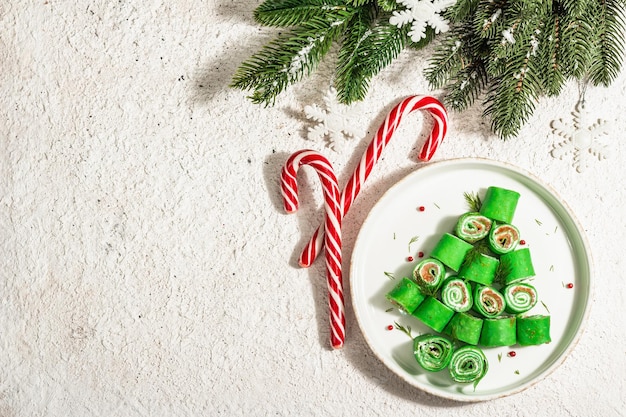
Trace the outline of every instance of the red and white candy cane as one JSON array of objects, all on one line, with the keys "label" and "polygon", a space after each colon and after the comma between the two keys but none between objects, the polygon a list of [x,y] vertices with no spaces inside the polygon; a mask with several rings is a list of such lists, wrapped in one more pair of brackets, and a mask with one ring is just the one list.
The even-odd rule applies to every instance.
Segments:
[{"label": "red and white candy cane", "polygon": [[303,165],[308,165],[315,169],[322,183],[325,206],[325,216],[324,227],[326,231],[325,235],[324,244],[326,255],[326,270],[330,312],[331,344],[333,348],[337,349],[343,346],[345,339],[345,321],[344,300],[342,278],[342,250],[341,223],[343,215],[340,198],[340,194],[337,179],[331,164],[324,156],[313,150],[302,150],[292,154],[281,171],[281,190],[283,197],[286,213],[294,213],[298,208],[298,189],[296,180],[298,169]]},{"label": "red and white candy cane", "polygon": [[[374,138],[363,155],[358,165],[341,194],[342,216],[345,216],[360,191],[361,187],[370,174],[374,165],[379,159],[383,150],[390,140],[403,117],[416,110],[427,110],[434,119],[435,123],[428,139],[421,149],[418,158],[423,161],[429,161],[432,157],[445,136],[447,131],[448,119],[447,111],[441,102],[435,98],[430,96],[416,95],[404,99],[393,108],[379,128]],[[299,264],[304,267],[310,266],[321,249],[324,230],[320,227],[314,233],[300,255]]]}]

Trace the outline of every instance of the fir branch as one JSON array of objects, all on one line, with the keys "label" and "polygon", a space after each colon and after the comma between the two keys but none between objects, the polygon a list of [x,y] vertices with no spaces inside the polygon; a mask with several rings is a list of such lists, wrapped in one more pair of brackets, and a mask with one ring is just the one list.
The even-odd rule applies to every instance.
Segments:
[{"label": "fir branch", "polygon": [[488,72],[492,75],[498,74],[489,92],[484,113],[492,119],[491,129],[505,139],[515,136],[521,127],[533,113],[537,99],[542,93],[542,79],[537,51],[539,43],[537,36],[543,32],[543,24],[545,17],[551,11],[540,7],[532,7],[524,2],[513,14],[511,24],[516,26],[512,41],[508,39],[503,39],[500,46],[494,49],[494,54],[506,59],[506,65],[502,67],[495,64],[488,66]]},{"label": "fir branch", "polygon": [[[502,74],[502,70],[508,69],[508,65],[501,66],[495,58],[502,59],[508,64],[512,60],[527,56],[529,43],[534,39],[535,43],[538,36],[543,32],[544,20],[551,15],[551,9],[541,5],[546,1],[532,1],[514,2],[502,15],[499,19],[500,24],[499,29],[494,35],[489,37],[492,59],[488,69],[490,74],[494,76],[498,76]],[[535,50],[531,53],[535,54]]]},{"label": "fir branch", "polygon": [[464,20],[469,18],[476,13],[477,8],[479,4],[479,0],[457,0],[456,3],[449,8],[444,12],[446,18],[453,22],[460,22]]},{"label": "fir branch", "polygon": [[540,41],[540,73],[543,74],[543,88],[548,96],[554,96],[560,93],[566,78],[563,72],[563,60],[561,44],[561,31],[560,24],[561,18],[559,14],[555,13],[551,17],[543,36]]},{"label": "fir branch", "polygon": [[[448,36],[444,36],[444,40],[440,49],[434,53],[434,59],[425,74],[432,88],[439,88],[445,85],[446,91],[444,98],[444,103],[453,109],[461,111],[470,106],[485,90],[488,84],[488,79],[484,58],[487,52],[487,41],[474,33],[474,26],[471,20],[454,24]],[[451,13],[460,13],[456,9]]]},{"label": "fir branch", "polygon": [[361,60],[363,42],[371,33],[370,27],[373,20],[373,15],[371,12],[362,10],[358,13],[356,13],[349,23],[338,55],[338,60],[334,85],[337,91],[338,102],[349,103],[353,101],[364,99],[369,86],[369,78],[363,74],[360,70],[362,66]]},{"label": "fir branch", "polygon": [[374,1],[370,0],[347,0],[348,3],[356,7],[359,7],[364,5],[368,3],[372,3]]},{"label": "fir branch", "polygon": [[492,2],[479,2],[476,9],[473,20],[474,30],[476,34],[483,38],[494,38],[494,36],[502,32],[504,26],[505,16],[504,16],[506,2],[500,1],[494,1]]},{"label": "fir branch", "polygon": [[624,34],[624,11],[617,0],[607,0],[599,2],[598,6],[597,17],[594,27],[598,36],[598,44],[593,57],[591,60],[592,64],[589,71],[589,79],[595,85],[600,85],[608,86],[617,76],[620,70],[623,52]]},{"label": "fir branch", "polygon": [[[624,32],[626,0],[515,0],[458,0],[440,15],[450,22],[450,31],[441,35],[441,41],[435,49],[425,74],[431,88],[445,88],[444,102],[454,109],[463,110],[486,92],[483,116],[491,118],[493,131],[503,138],[514,137],[533,112],[535,104],[542,95],[559,95],[566,81],[573,78],[588,81],[596,85],[609,85],[619,73],[624,55]],[[230,86],[252,91],[251,100],[256,103],[272,104],[279,93],[313,71],[335,42],[341,42],[335,79],[340,101],[346,104],[365,98],[371,79],[395,60],[404,48],[420,48],[433,40],[436,32],[430,25],[426,27],[426,38],[417,43],[410,42],[409,25],[398,28],[389,24],[390,14],[404,8],[405,3],[397,0],[265,0],[255,11],[255,19],[262,25],[293,28],[287,33],[281,34],[238,68]]]},{"label": "fir branch", "polygon": [[[369,86],[369,81],[396,58],[406,46],[408,38],[408,27],[401,28],[379,21],[377,25],[372,27],[373,17],[366,18],[362,16],[355,19],[354,28],[348,32],[339,53],[335,84],[339,102],[348,104],[364,98]],[[389,21],[381,18],[380,21]]]},{"label": "fir branch", "polygon": [[595,2],[595,0],[590,1],[572,0],[561,0],[558,4],[559,8],[560,6],[566,14],[580,16],[589,5],[590,2]]},{"label": "fir branch", "polygon": [[239,66],[233,78],[231,87],[254,90],[250,98],[254,103],[273,104],[276,97],[289,85],[299,81],[302,77],[311,73],[329,50],[333,42],[339,39],[345,28],[346,23],[354,13],[354,9],[337,10],[337,11],[313,18],[287,33],[281,35],[267,45],[260,51]]},{"label": "fir branch", "polygon": [[374,75],[392,62],[400,53],[403,49],[408,39],[407,33],[409,28],[399,28],[393,25],[386,23],[381,23],[371,29],[371,34],[365,38],[362,44],[361,60],[364,73],[368,75]]},{"label": "fir branch", "polygon": [[377,4],[379,8],[383,11],[390,12],[397,9],[398,6],[396,0],[377,0]]},{"label": "fir branch", "polygon": [[330,10],[346,10],[346,6],[344,2],[340,0],[267,0],[254,10],[254,18],[259,23],[268,26],[280,27],[295,26],[309,21],[313,18],[322,14]]},{"label": "fir branch", "polygon": [[563,69],[565,77],[573,77],[579,79],[585,77],[588,72],[593,56],[595,33],[593,26],[589,22],[590,17],[589,13],[586,9],[581,15],[565,14],[561,16],[562,39],[567,41],[561,42],[561,47],[564,65]]},{"label": "fir branch", "polygon": [[498,134],[501,138],[506,139],[516,136],[522,126],[530,117],[533,113],[535,108],[537,97],[537,93],[539,89],[532,77],[528,77],[527,73],[529,66],[527,61],[522,65],[520,73],[514,74],[505,74],[494,82],[490,91],[486,102],[487,106],[483,114],[487,117],[491,117],[491,127],[492,131]]},{"label": "fir branch", "polygon": [[480,60],[463,68],[457,72],[452,83],[448,85],[448,91],[444,99],[445,103],[455,110],[462,111],[474,103],[476,99],[484,90],[488,84],[488,79],[484,64]]},{"label": "fir branch", "polygon": [[468,25],[455,25],[448,33],[441,42],[435,51],[425,72],[425,76],[432,89],[440,88],[447,84],[450,78],[454,77],[464,67],[463,50],[468,39]]}]

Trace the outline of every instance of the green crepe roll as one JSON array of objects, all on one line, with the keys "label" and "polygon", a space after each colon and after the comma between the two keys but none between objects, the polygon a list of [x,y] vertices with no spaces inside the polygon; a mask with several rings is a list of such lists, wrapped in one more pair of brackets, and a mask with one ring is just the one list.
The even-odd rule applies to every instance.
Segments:
[{"label": "green crepe roll", "polygon": [[489,286],[477,286],[474,291],[474,300],[473,309],[486,318],[494,318],[500,315],[505,311],[506,303],[502,294],[494,288]]},{"label": "green crepe roll", "polygon": [[493,186],[487,188],[487,190],[479,213],[493,220],[504,223],[511,223],[516,209],[520,194],[515,191]]},{"label": "green crepe roll", "polygon": [[443,282],[441,289],[441,301],[447,306],[456,312],[465,312],[471,309],[473,303],[471,287],[467,282],[457,277],[450,277]]},{"label": "green crepe roll", "polygon": [[550,331],[550,316],[542,315],[533,315],[535,316],[521,317],[517,319],[517,342],[522,346],[537,345],[551,342]]},{"label": "green crepe roll", "polygon": [[491,285],[494,281],[496,272],[500,262],[498,259],[482,253],[473,252],[467,256],[465,261],[461,266],[458,272],[458,276],[461,278],[484,285]]},{"label": "green crepe roll", "polygon": [[404,277],[393,289],[386,294],[386,298],[402,312],[409,314],[413,312],[426,297],[421,291],[419,286],[415,282],[408,278]]},{"label": "green crepe roll", "polygon": [[470,212],[462,215],[457,222],[455,229],[455,234],[468,243],[474,243],[484,238],[488,235],[492,225],[492,221],[488,218],[476,212]]},{"label": "green crepe roll", "polygon": [[413,347],[414,351],[414,355],[419,365],[424,369],[431,372],[436,372],[446,368],[450,362],[454,349],[451,341],[444,336],[431,334],[425,334],[415,337]]},{"label": "green crepe roll", "polygon": [[454,271],[458,271],[468,251],[471,250],[473,246],[469,243],[449,233],[445,233],[440,239],[431,252],[431,256],[436,259],[437,259]]},{"label": "green crepe roll", "polygon": [[440,301],[434,297],[428,296],[416,309],[412,314],[414,316],[420,320],[429,327],[438,332],[441,332],[454,314],[453,310],[446,306]]},{"label": "green crepe roll", "polygon": [[502,293],[505,299],[506,304],[505,311],[511,314],[518,314],[526,312],[535,306],[538,298],[536,289],[531,285],[524,283],[514,283],[503,288]]},{"label": "green crepe roll", "polygon": [[467,313],[455,313],[442,332],[449,335],[454,339],[473,345],[477,345],[479,341],[483,323],[483,319],[479,318]]},{"label": "green crepe roll", "polygon": [[530,277],[535,276],[534,266],[531,257],[529,248],[523,248],[505,254],[500,257],[501,269],[503,274],[505,285],[511,284]]},{"label": "green crepe roll", "polygon": [[480,338],[480,344],[487,347],[508,346],[514,345],[517,341],[516,324],[516,317],[499,317],[497,318],[484,320]]},{"label": "green crepe roll", "polygon": [[453,354],[448,367],[451,378],[456,382],[461,383],[469,383],[478,381],[488,372],[488,362],[482,350],[475,346],[466,345],[457,349]]},{"label": "green crepe roll", "polygon": [[433,258],[426,258],[417,264],[413,271],[413,276],[414,280],[420,287],[423,293],[430,295],[434,295],[437,291],[443,282],[445,277],[445,267],[441,262]]},{"label": "green crepe roll", "polygon": [[492,228],[489,234],[489,238],[488,240],[490,249],[495,253],[501,255],[513,251],[517,246],[520,240],[520,234],[518,228],[509,224],[499,224]]}]

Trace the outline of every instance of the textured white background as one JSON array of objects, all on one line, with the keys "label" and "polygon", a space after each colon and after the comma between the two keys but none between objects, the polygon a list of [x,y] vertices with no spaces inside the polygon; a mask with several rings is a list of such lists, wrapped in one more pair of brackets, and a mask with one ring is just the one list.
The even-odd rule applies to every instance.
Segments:
[{"label": "textured white background", "polygon": [[[0,2],[0,416],[360,415],[365,416],[443,415],[462,416],[507,415],[623,415],[626,366],[624,341],[626,232],[620,217],[626,212],[625,73],[609,88],[589,88],[586,97],[593,116],[613,122],[612,134],[600,138],[609,148],[608,159],[592,163],[584,173],[575,172],[571,159],[555,160],[549,152],[561,139],[552,133],[550,121],[561,118],[568,122],[580,93],[574,82],[557,98],[540,100],[535,115],[517,138],[505,142],[490,134],[479,105],[462,114],[452,113],[449,134],[433,160],[478,156],[516,163],[555,187],[585,227],[596,265],[594,305],[581,342],[562,366],[541,383],[517,395],[484,404],[459,404],[433,397],[403,383],[374,357],[359,331],[347,296],[348,337],[343,351],[329,350],[324,265],[319,261],[308,271],[295,266],[298,249],[321,219],[321,194],[315,175],[302,174],[302,210],[289,217],[282,212],[278,182],[279,170],[290,153],[305,147],[321,150],[334,162],[341,181],[345,181],[387,111],[403,96],[430,92],[421,74],[429,51],[405,53],[375,80],[354,121],[369,131],[338,152],[306,139],[305,104],[322,103],[334,61],[326,60],[317,74],[283,94],[272,108],[252,105],[242,92],[227,88],[236,66],[276,34],[275,30],[258,28],[251,14],[260,1],[227,0],[11,1]],[[416,167],[416,153],[425,138],[421,115],[417,114],[401,126],[344,223],[344,254],[346,271],[357,232],[369,209],[387,188]]]}]

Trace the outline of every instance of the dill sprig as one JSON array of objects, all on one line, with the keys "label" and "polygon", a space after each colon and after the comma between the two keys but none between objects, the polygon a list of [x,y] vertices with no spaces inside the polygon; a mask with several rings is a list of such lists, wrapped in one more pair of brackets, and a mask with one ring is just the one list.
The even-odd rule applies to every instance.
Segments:
[{"label": "dill sprig", "polygon": [[415,236],[411,238],[408,244],[408,251],[410,254],[411,250],[411,245],[416,242],[419,241],[419,236]]},{"label": "dill sprig", "polygon": [[464,197],[467,204],[471,212],[479,212],[482,206],[482,201],[478,194],[474,192],[475,193],[472,193],[464,192]]},{"label": "dill sprig", "polygon": [[411,333],[411,327],[407,325],[406,327],[402,325],[397,322],[394,322],[395,328],[401,331],[411,338],[412,340],[413,338],[413,337]]},{"label": "dill sprig", "polygon": [[506,264],[506,265],[501,262],[500,261],[497,268],[494,276],[494,280],[493,282],[499,285],[503,285],[505,281],[505,277],[510,274],[511,270],[511,265]]},{"label": "dill sprig", "polygon": [[486,239],[482,239],[473,244],[472,248],[468,251],[463,261],[463,265],[475,263],[481,255],[494,256],[493,252],[492,252]]}]

